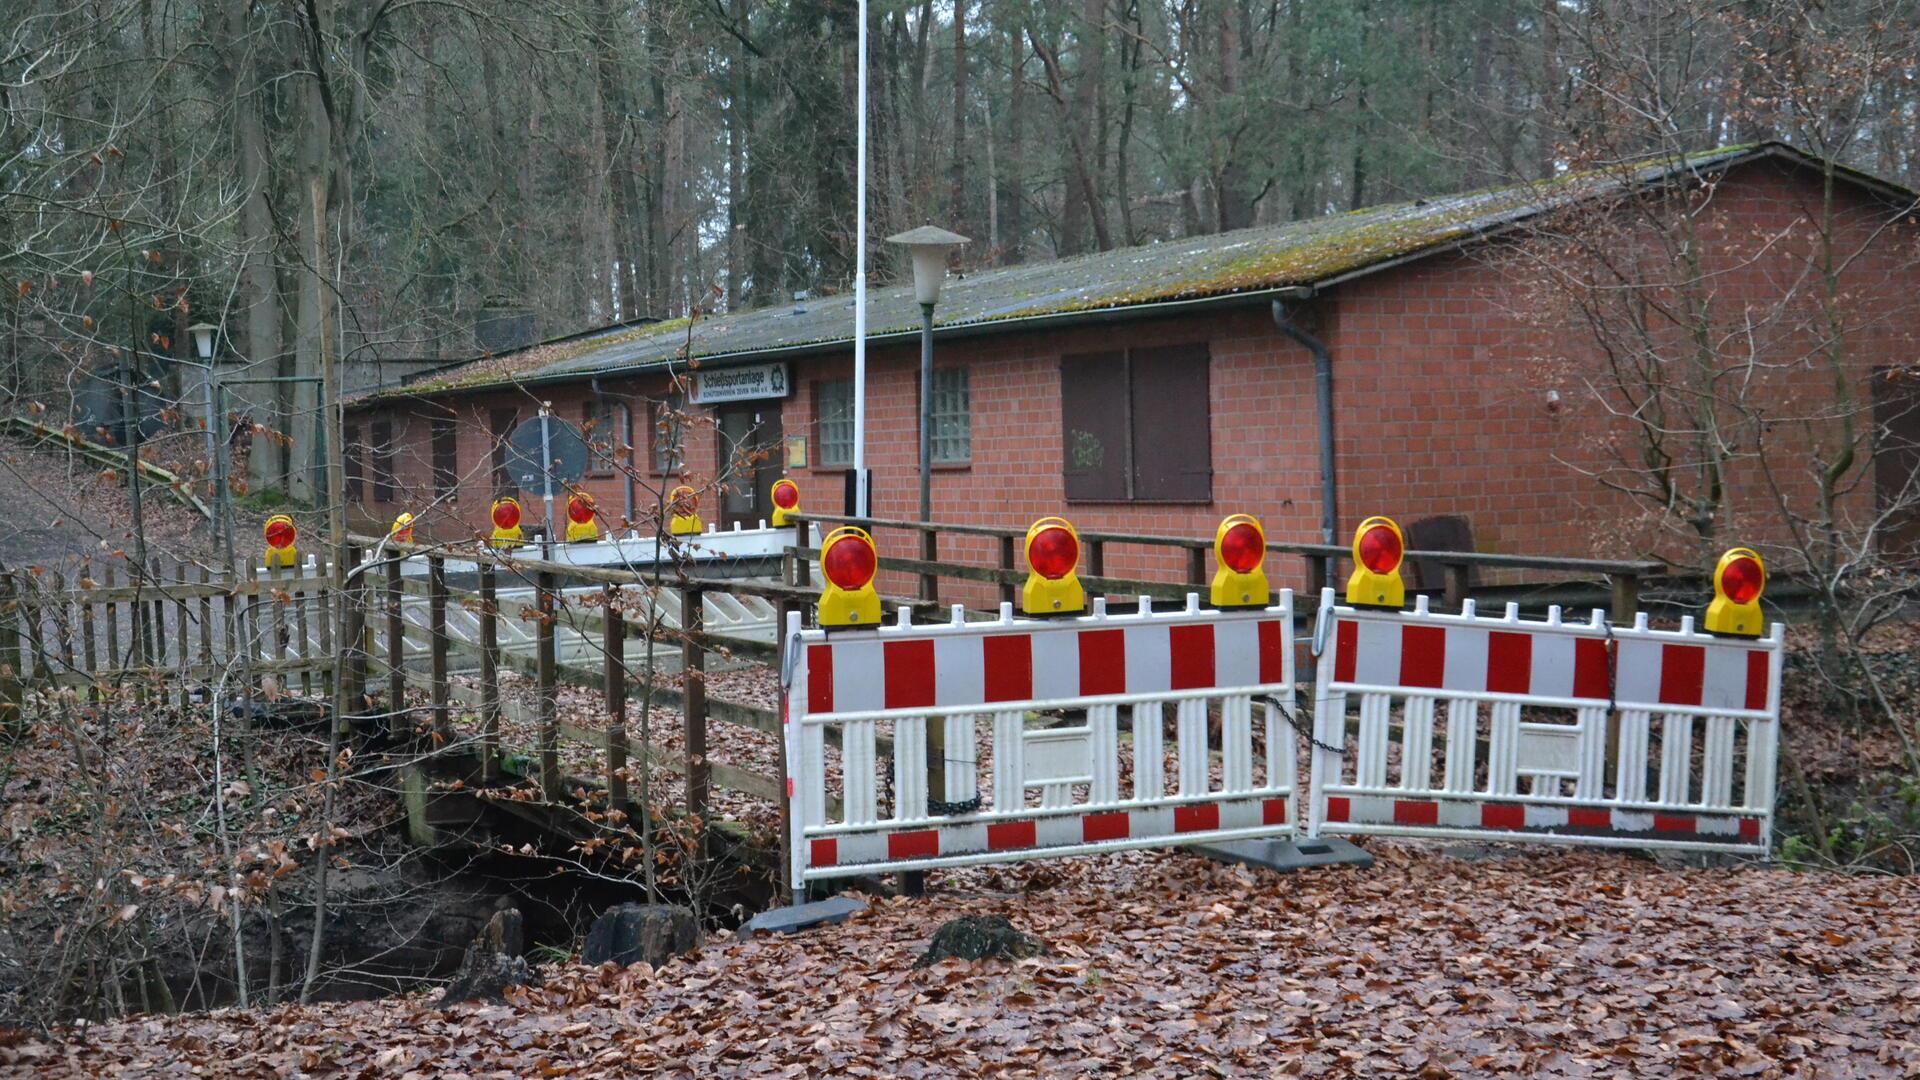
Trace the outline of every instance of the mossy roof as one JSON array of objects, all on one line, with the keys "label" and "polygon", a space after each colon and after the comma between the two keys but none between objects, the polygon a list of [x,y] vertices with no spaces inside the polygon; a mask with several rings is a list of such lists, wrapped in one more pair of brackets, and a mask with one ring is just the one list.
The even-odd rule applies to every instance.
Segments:
[{"label": "mossy roof", "polygon": [[[1378,207],[1300,221],[1194,237],[1063,259],[950,275],[936,311],[936,330],[1013,328],[1104,310],[1238,297],[1294,287],[1323,285],[1494,233],[1570,200],[1602,196],[1630,184],[1656,183],[1771,155],[1804,166],[1818,160],[1782,143],[1760,143],[1641,163],[1629,171],[1605,170]],[[428,374],[402,386],[381,388],[362,398],[440,394],[514,383],[558,381],[642,371],[691,357],[713,362],[765,360],[788,352],[845,348],[852,341],[853,299],[851,293],[700,319],[692,325],[685,319],[580,334]],[[868,290],[868,340],[916,332],[920,317],[910,284]],[[1847,178],[1911,200],[1912,192],[1848,169]]]}]

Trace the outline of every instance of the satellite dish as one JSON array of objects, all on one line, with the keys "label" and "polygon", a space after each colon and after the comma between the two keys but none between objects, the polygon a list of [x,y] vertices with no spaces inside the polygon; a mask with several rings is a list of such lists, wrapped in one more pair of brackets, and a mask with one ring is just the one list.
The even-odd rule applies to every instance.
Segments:
[{"label": "satellite dish", "polygon": [[[509,474],[520,489],[534,495],[545,495],[550,487],[556,494],[563,484],[578,482],[586,470],[589,453],[586,441],[575,427],[556,416],[533,417],[518,425],[508,439],[506,463]],[[543,452],[543,420],[546,431]]]}]

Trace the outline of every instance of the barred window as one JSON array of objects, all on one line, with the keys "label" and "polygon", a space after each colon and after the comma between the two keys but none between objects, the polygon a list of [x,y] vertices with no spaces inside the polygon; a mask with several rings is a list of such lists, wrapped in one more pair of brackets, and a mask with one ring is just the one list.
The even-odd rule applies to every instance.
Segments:
[{"label": "barred window", "polygon": [[364,449],[359,426],[355,424],[345,425],[343,441],[343,454],[345,494],[348,501],[358,503],[365,501],[364,466]]},{"label": "barred window", "polygon": [[630,409],[625,403],[593,398],[583,403],[583,437],[589,448],[588,474],[598,476],[612,476],[629,462],[628,450]]},{"label": "barred window", "polygon": [[932,380],[933,392],[931,415],[931,438],[932,460],[937,463],[967,463],[971,460],[969,371],[965,368],[935,369]]},{"label": "barred window", "polygon": [[817,438],[816,465],[822,467],[850,467],[853,463],[854,419],[851,380],[818,381],[814,385]]},{"label": "barred window", "polygon": [[675,392],[651,404],[652,424],[651,457],[653,471],[665,474],[679,472],[684,460],[684,421],[685,399],[683,394]]}]

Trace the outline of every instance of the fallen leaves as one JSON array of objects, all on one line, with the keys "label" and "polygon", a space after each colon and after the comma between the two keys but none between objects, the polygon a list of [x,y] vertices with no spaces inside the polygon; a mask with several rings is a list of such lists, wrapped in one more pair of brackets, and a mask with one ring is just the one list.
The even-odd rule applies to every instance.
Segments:
[{"label": "fallen leaves", "polygon": [[[0,1044],[0,1057],[47,1076],[187,1074],[205,1048],[217,1047],[224,1075],[379,1075],[764,1076],[1140,1075],[1655,1076],[1909,1075],[1919,1067],[1920,980],[1910,882],[1756,870],[1668,870],[1620,853],[1529,851],[1476,862],[1435,852],[1375,843],[1376,868],[1278,876],[1157,852],[941,873],[925,900],[882,900],[846,925],[797,936],[743,940],[720,933],[701,951],[659,969],[562,966],[507,1005],[431,1012],[422,997],[135,1020],[89,1028],[86,1042]],[[940,923],[958,914],[1000,914],[1056,947],[1054,956],[908,969]]]}]

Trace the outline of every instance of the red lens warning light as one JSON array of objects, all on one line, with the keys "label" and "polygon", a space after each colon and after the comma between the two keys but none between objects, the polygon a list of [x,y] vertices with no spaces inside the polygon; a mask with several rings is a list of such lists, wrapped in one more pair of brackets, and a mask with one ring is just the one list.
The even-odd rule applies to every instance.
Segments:
[{"label": "red lens warning light", "polygon": [[297,530],[292,521],[281,517],[277,517],[265,523],[264,536],[268,546],[275,549],[285,549],[293,546],[297,538]]},{"label": "red lens warning light", "polygon": [[521,509],[516,500],[503,499],[496,502],[492,508],[491,518],[496,529],[509,530],[518,527],[521,521]]},{"label": "red lens warning light", "polygon": [[1050,615],[1078,613],[1085,611],[1085,591],[1076,574],[1080,551],[1078,535],[1070,523],[1060,517],[1047,517],[1034,522],[1027,532],[1025,550],[1030,572],[1022,591],[1022,611],[1029,615]]},{"label": "red lens warning light", "polygon": [[1347,583],[1346,602],[1352,605],[1398,609],[1405,603],[1405,585],[1398,572],[1405,553],[1404,533],[1391,518],[1376,516],[1364,520],[1356,530],[1352,549],[1355,568]]},{"label": "red lens warning light", "polygon": [[1368,570],[1377,574],[1390,574],[1397,568],[1403,556],[1403,545],[1398,531],[1390,526],[1382,524],[1369,527],[1362,533],[1358,547],[1359,559]]},{"label": "red lens warning light", "polygon": [[799,504],[799,492],[796,484],[789,480],[781,480],[774,485],[772,492],[772,498],[776,506],[785,509],[791,509]]},{"label": "red lens warning light", "polygon": [[1729,600],[1735,604],[1749,604],[1758,599],[1764,586],[1765,578],[1764,571],[1757,559],[1743,556],[1730,560],[1721,574],[1722,589]]},{"label": "red lens warning light", "polygon": [[596,510],[593,499],[589,496],[581,493],[576,493],[569,498],[568,509],[568,516],[571,522],[582,524],[591,523],[594,519]]},{"label": "red lens warning light", "polygon": [[1271,592],[1267,579],[1262,569],[1266,553],[1266,541],[1264,530],[1256,518],[1244,514],[1234,514],[1223,520],[1216,531],[1215,553],[1219,566],[1211,582],[1210,599],[1219,608],[1262,607],[1269,603]]},{"label": "red lens warning light", "polygon": [[1758,553],[1749,548],[1732,548],[1721,556],[1713,576],[1715,595],[1706,612],[1703,627],[1711,633],[1747,637],[1760,636],[1766,621],[1758,603],[1766,584],[1766,569]]},{"label": "red lens warning light", "polygon": [[1066,528],[1058,526],[1049,526],[1034,534],[1029,542],[1027,550],[1029,564],[1034,571],[1050,581],[1058,581],[1074,571],[1078,561],[1079,544],[1073,533]]},{"label": "red lens warning light", "polygon": [[1258,567],[1264,558],[1264,538],[1256,525],[1243,521],[1229,527],[1219,542],[1219,556],[1222,563],[1235,573],[1246,574]]},{"label": "red lens warning light", "polygon": [[853,527],[842,527],[831,532],[822,543],[821,567],[826,583],[818,604],[818,623],[823,627],[875,626],[879,623],[881,611],[879,598],[872,585],[877,569],[877,553],[871,536],[863,530]]}]

